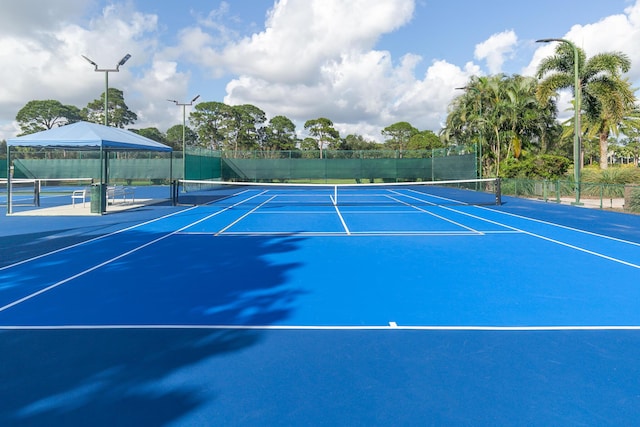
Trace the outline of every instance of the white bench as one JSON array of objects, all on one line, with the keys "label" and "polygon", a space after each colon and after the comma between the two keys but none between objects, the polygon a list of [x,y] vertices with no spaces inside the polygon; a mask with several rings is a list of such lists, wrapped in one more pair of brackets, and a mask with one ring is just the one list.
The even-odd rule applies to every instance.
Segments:
[{"label": "white bench", "polygon": [[82,200],[82,204],[84,208],[88,197],[90,196],[90,189],[88,188],[83,188],[85,189],[78,190],[74,190],[71,195],[73,208],[74,206],[75,208],[76,200]]},{"label": "white bench", "polygon": [[111,186],[108,186],[106,192],[107,204],[114,204],[120,199],[123,204],[128,202],[126,201],[130,198],[130,203],[134,203],[134,189],[130,187],[126,187],[121,185],[115,185]]}]

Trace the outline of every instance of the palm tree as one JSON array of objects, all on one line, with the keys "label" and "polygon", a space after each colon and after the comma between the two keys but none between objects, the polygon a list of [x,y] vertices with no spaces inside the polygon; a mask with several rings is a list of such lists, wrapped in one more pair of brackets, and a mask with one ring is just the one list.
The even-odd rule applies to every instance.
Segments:
[{"label": "palm tree", "polygon": [[[629,71],[631,63],[627,55],[621,52],[602,53],[587,59],[583,49],[577,48],[578,52],[580,76],[578,75],[583,98],[581,105],[586,123],[590,132],[598,134],[600,146],[600,168],[607,169],[608,136],[613,132],[617,132],[617,125],[620,119],[626,115],[630,99],[633,99],[633,93],[621,75]],[[567,43],[561,43],[557,47],[554,55],[543,59],[538,67],[536,76],[540,81],[536,95],[541,102],[547,102],[551,99],[556,97],[559,90],[571,88],[575,91],[574,64],[574,51],[572,46]]]},{"label": "palm tree", "polygon": [[488,112],[490,91],[488,77],[478,77],[474,76],[464,88],[465,92],[462,96],[455,98],[450,105],[445,127],[440,132],[440,136],[447,142],[455,141],[462,143],[472,141],[480,147],[481,158],[480,160],[481,176],[486,176],[485,170],[489,170],[496,148],[487,142],[493,140],[487,133],[487,126],[488,120],[484,120]]},{"label": "palm tree", "polygon": [[525,149],[529,149],[536,145],[542,148],[549,145],[547,141],[555,122],[555,107],[553,103],[545,105],[540,104],[535,97],[537,85],[536,79],[516,75],[506,76],[501,74],[487,77],[473,77],[465,88],[465,94],[453,100],[450,106],[446,124],[441,133],[445,141],[453,140],[464,141],[479,141],[482,145],[482,166],[483,176],[500,176],[500,162],[507,157],[519,158]]},{"label": "palm tree", "polygon": [[632,154],[634,166],[638,167],[640,156],[640,107],[638,107],[621,123],[621,130],[627,137],[625,146]]},{"label": "palm tree", "polygon": [[592,84],[592,95],[596,99],[585,103],[585,132],[587,136],[598,137],[600,150],[600,167],[607,166],[608,152],[608,139],[610,134],[619,135],[622,128],[629,128],[633,126],[633,122],[637,123],[638,118],[634,92],[629,81],[625,79],[615,79],[611,81],[597,81]]}]

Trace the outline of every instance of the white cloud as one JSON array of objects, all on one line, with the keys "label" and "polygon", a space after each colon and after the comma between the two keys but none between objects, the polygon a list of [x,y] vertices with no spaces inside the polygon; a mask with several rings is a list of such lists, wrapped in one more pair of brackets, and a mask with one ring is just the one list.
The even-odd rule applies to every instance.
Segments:
[{"label": "white cloud", "polygon": [[25,36],[36,37],[56,30],[80,16],[87,10],[88,5],[86,0],[57,0],[54,2],[44,2],[40,0],[21,0],[19,1],[6,1],[2,2],[2,13],[0,13],[0,38],[6,35],[15,36]]},{"label": "white cloud", "polygon": [[[139,12],[132,1],[112,2],[89,0],[60,0],[53,2],[23,0],[19,2],[3,2],[0,19],[0,78],[4,83],[0,88],[0,139],[15,136],[14,116],[31,99],[52,99],[82,107],[104,92],[104,75],[95,72],[79,55],[86,54],[102,67],[112,67],[127,52],[133,57],[118,73],[110,74],[109,85],[125,91],[127,105],[139,116],[136,127],[158,127],[161,131],[181,120],[181,110],[165,100],[169,98],[187,101],[197,94],[202,94],[201,102],[224,97],[223,89],[214,89],[217,83],[226,83],[225,103],[252,103],[271,115],[282,114],[295,120],[299,130],[306,119],[329,117],[342,133],[357,133],[380,140],[380,129],[398,121],[408,121],[420,129],[439,130],[450,100],[459,93],[454,88],[466,85],[470,76],[485,74],[477,63],[453,64],[438,58],[426,57],[425,51],[407,53],[400,57],[378,47],[381,39],[414,20],[415,0],[277,0],[268,12],[263,26],[250,23],[251,35],[232,14],[233,3],[223,2],[210,12],[191,12],[192,23],[166,34],[172,17]],[[636,82],[640,82],[640,31],[640,0],[636,0],[624,13],[608,17],[592,24],[572,27],[564,36],[573,40],[591,55],[599,51],[622,50],[630,56],[635,67],[630,76]],[[476,45],[473,59],[485,64],[489,73],[499,72],[515,53],[522,54],[524,50],[513,29],[494,35]],[[540,59],[552,53],[554,45],[537,45],[531,61],[522,74],[533,74]],[[110,5],[96,12],[93,8],[104,3]]]},{"label": "white cloud", "polygon": [[[55,99],[63,103],[83,107],[104,92],[104,73],[94,73],[91,65],[82,58],[81,54],[88,56],[102,68],[113,68],[126,53],[132,53],[132,58],[117,74],[110,73],[110,86],[125,90],[136,85],[132,83],[135,77],[132,68],[144,63],[154,49],[153,40],[144,37],[156,31],[158,17],[137,12],[129,4],[108,6],[98,16],[83,27],[67,20],[71,18],[77,18],[78,11],[88,4],[87,0],[63,0],[55,3],[30,0],[26,2],[16,2],[21,8],[3,4],[2,22],[12,21],[14,25],[33,29],[29,31],[0,31],[0,80],[6,83],[0,86],[0,117],[4,123],[1,130],[16,129],[0,135],[4,140],[17,134],[17,125],[6,125],[29,100]],[[157,82],[146,81],[150,87],[158,87]],[[129,105],[133,110],[137,109],[135,105]]]},{"label": "white cloud", "polygon": [[[582,26],[576,24],[564,37],[573,41],[580,47],[584,49],[588,57],[599,53],[619,51],[629,55],[633,65],[640,63],[640,23],[640,0],[633,5],[627,8],[624,14],[613,15],[605,18],[595,23]],[[640,81],[640,67],[635,67],[628,76],[633,80]]]},{"label": "white cloud", "polygon": [[[632,69],[627,75],[631,81],[636,82],[635,87],[640,83],[640,67],[636,66],[640,63],[640,45],[638,41],[640,37],[640,0],[636,0],[635,4],[626,8],[624,14],[619,14],[606,17],[595,23],[584,25],[574,25],[562,38],[572,41],[575,45],[584,50],[588,57],[601,53],[619,51],[628,55],[632,63]],[[536,50],[530,63],[521,72],[526,75],[534,75],[541,60],[553,54],[558,43],[546,43],[541,45]],[[567,111],[571,108],[572,95],[568,92],[560,94],[558,101],[559,118],[567,118],[571,113]]]},{"label": "white cloud", "polygon": [[390,32],[408,22],[413,12],[413,0],[383,0],[372,2],[365,0],[354,0],[347,2],[340,0],[282,0],[275,3],[268,16],[264,31],[230,44],[219,57],[210,59],[214,61],[222,61],[228,69],[235,73],[280,83],[295,84],[311,84],[321,78],[321,69],[327,63],[338,59],[344,54],[365,52],[371,49],[382,34]]},{"label": "white cloud", "polygon": [[491,74],[498,74],[502,72],[502,67],[505,61],[505,56],[508,56],[513,53],[514,47],[517,43],[518,40],[514,30],[508,30],[491,36],[490,38],[476,46],[474,55],[477,60],[486,60],[490,75]]},{"label": "white cloud", "polygon": [[328,117],[341,129],[355,131],[380,139],[379,131],[371,132],[375,127],[379,129],[397,121],[411,120],[415,126],[438,129],[441,119],[440,114],[425,114],[426,108],[441,111],[451,97],[451,84],[463,84],[471,74],[438,60],[427,71],[424,80],[415,80],[416,69],[422,60],[419,55],[407,54],[395,64],[390,52],[372,49],[384,33],[395,30],[410,21],[413,10],[413,1],[384,0],[373,3],[369,1],[316,0],[312,1],[291,0],[278,2],[271,11],[264,31],[229,46],[214,61],[221,61],[241,76],[228,83],[225,102],[232,104],[252,103],[269,112],[286,115],[299,123],[311,118]]}]

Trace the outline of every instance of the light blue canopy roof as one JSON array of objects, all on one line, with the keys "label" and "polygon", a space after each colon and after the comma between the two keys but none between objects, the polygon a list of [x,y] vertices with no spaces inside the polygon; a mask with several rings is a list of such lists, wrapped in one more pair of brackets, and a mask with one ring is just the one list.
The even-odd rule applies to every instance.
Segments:
[{"label": "light blue canopy roof", "polygon": [[107,151],[116,150],[122,151],[129,150],[139,150],[171,152],[172,148],[127,130],[83,121],[35,133],[8,139],[7,146],[38,147],[83,150],[97,150],[101,148]]}]

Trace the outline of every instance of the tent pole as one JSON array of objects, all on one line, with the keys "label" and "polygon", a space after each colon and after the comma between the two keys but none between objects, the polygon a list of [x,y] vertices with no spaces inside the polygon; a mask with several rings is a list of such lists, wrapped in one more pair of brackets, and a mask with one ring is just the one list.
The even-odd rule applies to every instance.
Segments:
[{"label": "tent pole", "polygon": [[10,150],[10,146],[11,145],[7,144],[7,214],[12,214],[12,201],[11,186],[12,186],[11,179],[12,181],[11,172],[11,163]]},{"label": "tent pole", "polygon": [[104,190],[105,182],[105,162],[106,164],[105,153],[102,144],[100,146],[100,177],[99,200],[98,204],[100,213],[101,216],[103,213],[103,206],[106,206],[106,202],[103,198],[105,194]]},{"label": "tent pole", "polygon": [[170,196],[171,201],[175,206],[174,196],[173,198],[174,193],[173,186],[174,188],[173,173],[173,151],[170,151],[169,173],[170,177],[169,183],[170,191]]}]

